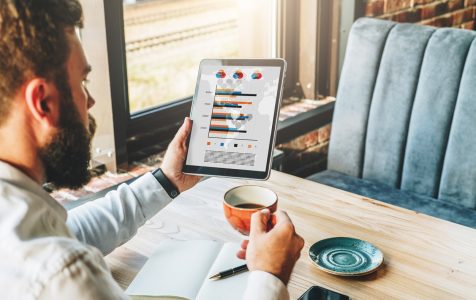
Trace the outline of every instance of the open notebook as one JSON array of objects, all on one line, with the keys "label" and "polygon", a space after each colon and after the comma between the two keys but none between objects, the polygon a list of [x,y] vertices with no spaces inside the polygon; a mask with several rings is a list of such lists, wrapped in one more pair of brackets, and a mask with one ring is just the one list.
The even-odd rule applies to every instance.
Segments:
[{"label": "open notebook", "polygon": [[219,272],[244,264],[246,262],[236,257],[236,253],[240,248],[239,244],[205,240],[185,241],[166,240],[162,242],[156,252],[152,255],[125,292],[134,299],[223,299],[231,300],[236,299],[241,299],[246,287],[249,272],[242,273],[231,277],[215,281],[209,280],[209,277]]}]

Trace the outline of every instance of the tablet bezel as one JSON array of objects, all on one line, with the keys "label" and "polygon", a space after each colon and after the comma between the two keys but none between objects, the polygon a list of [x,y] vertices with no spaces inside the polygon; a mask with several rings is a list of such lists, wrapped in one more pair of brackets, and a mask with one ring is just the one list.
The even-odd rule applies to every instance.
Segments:
[{"label": "tablet bezel", "polygon": [[[280,67],[280,72],[275,110],[274,112],[272,129],[270,142],[268,146],[268,151],[267,162],[265,171],[257,171],[233,169],[210,167],[191,165],[186,164],[186,157],[185,160],[185,164],[182,171],[187,174],[224,177],[242,178],[262,180],[267,180],[270,175],[272,165],[274,144],[275,144],[277,129],[277,123],[282,100],[283,88],[283,83],[285,78],[286,68],[286,61],[282,59],[203,59],[200,64],[195,92],[193,98],[190,116],[191,117],[198,92],[201,76],[203,66],[235,66],[258,67]],[[189,148],[188,146],[189,140],[187,142],[187,157]]]}]

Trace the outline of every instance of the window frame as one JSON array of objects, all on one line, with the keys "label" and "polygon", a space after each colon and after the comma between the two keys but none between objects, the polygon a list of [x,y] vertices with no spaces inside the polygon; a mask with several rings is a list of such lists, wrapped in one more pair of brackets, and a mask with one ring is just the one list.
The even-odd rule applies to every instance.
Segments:
[{"label": "window frame", "polygon": [[[114,132],[116,151],[116,160],[119,166],[126,166],[130,157],[131,151],[137,149],[137,142],[144,135],[150,135],[151,131],[156,132],[155,137],[160,139],[169,141],[180,125],[180,121],[189,114],[192,101],[192,97],[171,102],[160,106],[147,109],[131,114],[129,104],[128,84],[123,12],[123,0],[103,0],[104,6],[108,59],[110,74],[110,80],[114,128]],[[151,130],[153,128],[157,128],[157,130]],[[155,143],[150,140],[150,144]]]},{"label": "window frame", "polygon": [[[145,149],[152,148],[155,153],[165,148],[177,131],[185,117],[189,115],[193,97],[181,99],[160,106],[147,109],[131,114],[129,104],[127,65],[125,44],[123,0],[103,0],[106,32],[106,37],[112,106],[116,160],[118,168],[126,169],[130,161],[142,158],[152,153],[144,153]],[[287,84],[284,89],[284,97],[297,96],[302,96],[302,91],[294,84],[303,80],[299,73],[299,66],[303,49],[297,49],[289,45],[295,45],[296,37],[295,30],[299,29],[299,18],[302,7],[294,6],[296,2],[292,0],[278,0],[277,14],[276,18],[278,25],[277,41],[278,57],[283,57],[288,61]],[[334,103],[330,103],[324,107],[315,109],[309,112],[304,116],[278,123],[277,141],[284,142],[305,133],[304,130],[311,129],[309,124],[319,125],[322,121],[311,120],[320,117],[327,122],[331,122]],[[311,34],[325,35],[326,39],[331,38],[323,31],[327,28],[320,22],[316,28],[306,29]],[[324,53],[316,53],[316,70],[322,70],[321,63],[327,61],[328,51]],[[313,80],[316,84],[316,94],[321,81],[326,80],[325,84],[328,88],[328,77],[316,76]],[[321,16],[322,12],[316,16]]]}]

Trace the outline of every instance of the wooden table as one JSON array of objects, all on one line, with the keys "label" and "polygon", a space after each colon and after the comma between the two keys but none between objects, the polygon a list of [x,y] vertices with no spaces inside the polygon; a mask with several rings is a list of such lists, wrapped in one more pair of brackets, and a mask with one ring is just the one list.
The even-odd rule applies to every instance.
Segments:
[{"label": "wooden table", "polygon": [[[198,239],[210,239],[240,242],[243,237],[232,229],[223,216],[222,199],[226,190],[237,185],[249,183],[265,186],[275,191],[279,197],[279,208],[286,210],[295,224],[297,232],[306,240],[301,257],[297,263],[288,286],[291,299],[295,299],[312,285],[319,285],[349,295],[353,299],[453,299],[457,298],[476,299],[476,230],[323,185],[274,171],[269,181],[262,182],[213,178],[203,181],[193,189],[184,193],[142,227],[133,239],[116,250],[106,258],[114,276],[122,287],[126,288],[160,242],[168,238],[181,240]],[[330,275],[316,268],[308,257],[309,247],[318,240],[337,236],[347,236],[366,240],[381,248],[385,257],[385,262],[378,272],[359,278],[344,278]]]}]

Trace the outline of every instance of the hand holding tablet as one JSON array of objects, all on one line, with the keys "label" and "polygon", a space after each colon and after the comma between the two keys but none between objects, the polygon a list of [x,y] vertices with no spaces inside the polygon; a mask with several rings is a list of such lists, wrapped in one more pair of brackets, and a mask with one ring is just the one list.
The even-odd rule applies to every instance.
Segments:
[{"label": "hand holding tablet", "polygon": [[201,62],[191,113],[193,125],[190,137],[186,161],[183,171],[187,173],[205,175],[248,178],[257,179],[267,179],[270,173],[279,111],[282,95],[282,89],[286,65],[285,61],[281,59],[249,59],[207,60]]}]

